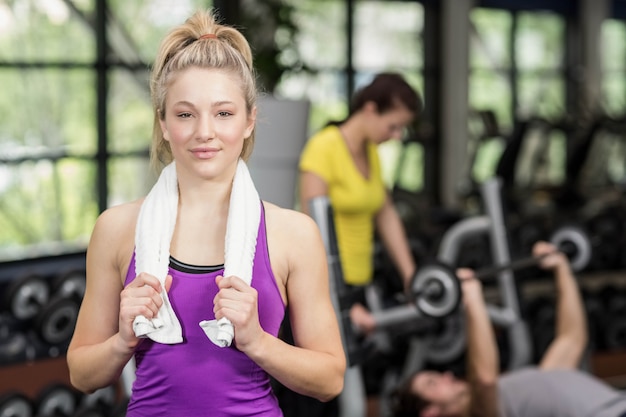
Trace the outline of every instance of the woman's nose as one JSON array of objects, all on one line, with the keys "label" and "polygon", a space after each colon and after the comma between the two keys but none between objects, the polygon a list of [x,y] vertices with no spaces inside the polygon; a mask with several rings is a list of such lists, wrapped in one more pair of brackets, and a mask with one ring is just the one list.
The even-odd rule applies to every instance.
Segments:
[{"label": "woman's nose", "polygon": [[201,116],[198,123],[197,131],[197,135],[198,139],[203,140],[207,140],[211,139],[215,137],[215,128],[214,121],[208,116]]}]

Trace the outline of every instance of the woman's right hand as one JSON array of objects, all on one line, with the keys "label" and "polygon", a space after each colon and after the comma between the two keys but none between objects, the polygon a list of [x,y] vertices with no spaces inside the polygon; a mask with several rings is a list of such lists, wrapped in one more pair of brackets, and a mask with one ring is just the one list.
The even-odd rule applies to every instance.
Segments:
[{"label": "woman's right hand", "polygon": [[[156,317],[163,302],[161,294],[161,285],[159,280],[152,275],[142,272],[129,284],[123,289],[120,295],[119,330],[119,334],[126,348],[133,350],[140,342],[141,338],[136,337],[133,328],[133,323],[136,317],[141,315],[149,319]],[[167,275],[165,283],[165,290],[168,291],[171,285],[172,279],[171,275]]]},{"label": "woman's right hand", "polygon": [[362,334],[367,335],[374,331],[376,326],[376,322],[371,312],[366,309],[362,304],[356,302],[350,309],[350,318],[352,323]]}]

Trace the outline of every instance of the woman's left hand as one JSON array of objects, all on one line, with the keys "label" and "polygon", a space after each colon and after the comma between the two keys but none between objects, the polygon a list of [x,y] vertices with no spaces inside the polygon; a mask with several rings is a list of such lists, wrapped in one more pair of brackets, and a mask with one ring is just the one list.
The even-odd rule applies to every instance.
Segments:
[{"label": "woman's left hand", "polygon": [[216,281],[219,290],[214,299],[214,312],[216,320],[226,317],[233,324],[235,331],[234,339],[236,347],[243,352],[261,338],[264,332],[260,325],[258,314],[258,306],[257,302],[258,296],[257,291],[237,276],[227,276],[229,277],[217,276]]}]

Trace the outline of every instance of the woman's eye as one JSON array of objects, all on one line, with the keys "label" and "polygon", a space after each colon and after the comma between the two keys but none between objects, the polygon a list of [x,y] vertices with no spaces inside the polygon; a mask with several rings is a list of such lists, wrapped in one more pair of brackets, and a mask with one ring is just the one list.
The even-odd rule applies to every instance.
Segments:
[{"label": "woman's eye", "polygon": [[179,113],[178,116],[180,118],[187,118],[191,117],[191,113],[183,112],[184,113]]},{"label": "woman's eye", "polygon": [[227,117],[231,115],[231,113],[227,111],[220,111],[219,113],[218,111],[218,116],[221,117]]}]

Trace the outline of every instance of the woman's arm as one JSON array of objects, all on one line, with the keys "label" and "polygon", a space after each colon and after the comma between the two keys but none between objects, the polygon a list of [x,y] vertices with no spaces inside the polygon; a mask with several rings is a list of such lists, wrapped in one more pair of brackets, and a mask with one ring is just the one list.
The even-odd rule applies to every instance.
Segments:
[{"label": "woman's arm", "polygon": [[[132,253],[134,224],[129,224],[129,217],[134,219],[135,208],[129,204],[104,211],[97,221],[87,250],[86,273],[86,290],[82,302],[74,334],[67,352],[67,358],[71,381],[76,388],[84,392],[90,392],[113,383],[117,381],[125,365],[132,356],[135,347],[139,342],[132,329],[132,320],[140,313],[152,318],[162,301],[160,295],[154,288],[159,286],[158,279],[148,276],[137,278],[134,289],[123,290],[123,275],[126,266],[122,266],[122,258],[128,261]],[[129,302],[128,292],[144,296],[143,300]],[[125,307],[120,311],[121,302]]]},{"label": "woman's arm", "polygon": [[383,244],[402,278],[405,291],[410,288],[411,280],[416,271],[416,264],[411,252],[404,226],[401,219],[396,210],[390,195],[386,193],[385,201],[381,209],[376,216],[376,227]]},{"label": "woman's arm", "polygon": [[342,390],[346,361],[336,316],[330,297],[326,255],[319,231],[313,220],[301,213],[270,206],[267,211],[268,241],[271,256],[272,268],[276,277],[284,283],[295,346],[287,343],[263,331],[259,325],[256,311],[256,293],[235,277],[226,277],[219,282],[220,288],[231,286],[245,294],[252,306],[248,316],[236,314],[228,310],[226,300],[220,300],[220,294],[216,299],[216,319],[223,314],[231,320],[235,327],[235,345],[257,363],[282,384],[293,391],[325,401],[335,398]]},{"label": "woman's arm", "polygon": [[324,196],[328,195],[328,185],[321,177],[311,172],[301,171],[300,174],[299,189],[300,209],[304,214],[309,214],[309,204],[310,200],[316,197]]}]

